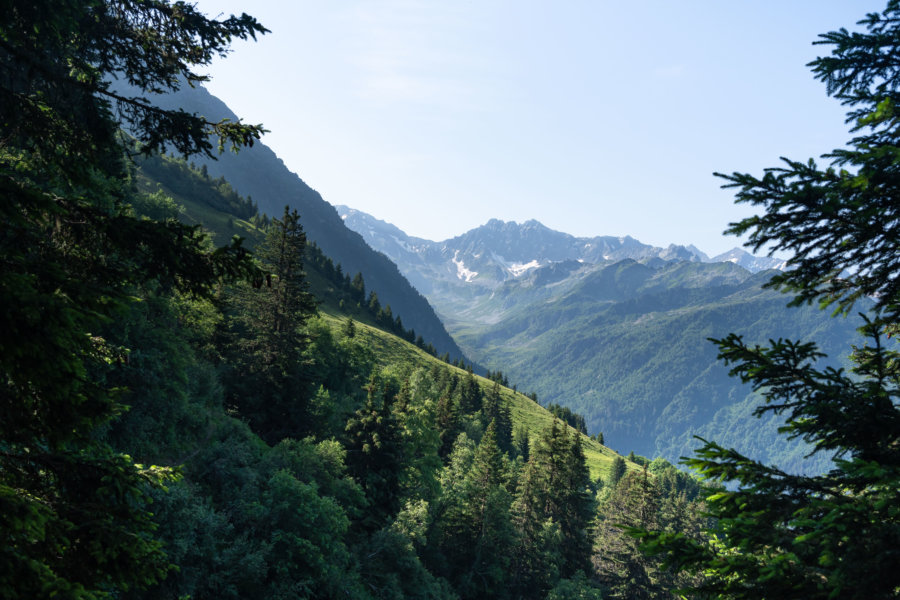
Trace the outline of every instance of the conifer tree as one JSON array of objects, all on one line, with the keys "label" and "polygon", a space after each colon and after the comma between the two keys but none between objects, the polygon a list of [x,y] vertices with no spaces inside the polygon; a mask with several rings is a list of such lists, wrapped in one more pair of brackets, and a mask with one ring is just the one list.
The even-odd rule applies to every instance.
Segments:
[{"label": "conifer tree", "polygon": [[625,474],[627,468],[625,460],[620,455],[616,455],[613,460],[608,476],[607,483],[612,486],[616,486]]},{"label": "conifer tree", "polygon": [[377,319],[382,312],[380,302],[378,298],[377,293],[373,290],[369,295],[367,303],[368,305],[369,312]]},{"label": "conifer tree", "polygon": [[459,430],[459,417],[456,405],[452,394],[448,392],[443,392],[439,398],[436,410],[436,426],[441,444],[439,450],[439,456],[443,458],[449,455]]},{"label": "conifer tree", "polygon": [[513,598],[542,598],[551,587],[558,581],[562,559],[560,549],[561,537],[558,522],[554,521],[550,512],[551,502],[551,484],[556,483],[556,474],[548,463],[552,456],[551,441],[558,439],[557,425],[555,421],[548,432],[538,440],[531,451],[531,455],[520,480],[513,508],[513,519],[517,530],[518,538],[513,557],[511,588]]},{"label": "conifer tree", "polygon": [[510,558],[508,551],[513,544],[514,534],[510,519],[511,494],[505,488],[506,472],[505,461],[497,442],[496,425],[492,422],[487,429],[462,482],[448,499],[449,505],[442,522],[443,534],[441,548],[448,561],[450,569],[449,576],[462,598],[505,598]]},{"label": "conifer tree", "polygon": [[563,500],[561,504],[563,508],[559,519],[563,541],[562,552],[565,562],[562,572],[563,577],[570,577],[579,571],[587,573],[591,570],[590,559],[592,547],[593,527],[596,512],[596,508],[590,486],[590,473],[587,465],[579,432],[573,430],[566,460],[564,481],[562,485]]},{"label": "conifer tree", "polygon": [[[354,298],[360,302],[366,298],[365,291],[365,285],[363,276],[361,272],[357,272],[357,273],[350,282],[350,286],[354,293]],[[349,274],[347,276],[349,279]]]},{"label": "conifer tree", "polygon": [[503,451],[508,453],[512,451],[512,418],[508,400],[502,397],[499,382],[495,381],[490,389],[483,399],[482,404],[482,410],[484,422],[489,424],[493,421],[496,425],[496,431],[497,443]]},{"label": "conifer tree", "polygon": [[367,386],[367,401],[346,424],[347,470],[361,485],[369,502],[369,507],[361,524],[364,529],[372,531],[385,525],[390,518],[396,515],[400,507],[400,474],[403,464],[401,437],[393,410],[393,394],[389,385],[373,374]]},{"label": "conifer tree", "polygon": [[631,471],[622,477],[601,509],[602,520],[599,524],[594,562],[599,577],[608,595],[614,598],[645,599],[670,598],[672,590],[667,579],[661,578],[660,559],[646,556],[638,549],[639,541],[625,534],[627,528],[658,529],[659,491],[655,481],[645,467],[643,472]]},{"label": "conifer tree", "polygon": [[524,424],[520,422],[515,427],[513,435],[513,445],[516,455],[522,458],[523,461],[527,463],[530,455],[530,440],[527,428]]},{"label": "conifer tree", "polygon": [[356,326],[354,320],[350,316],[345,322],[343,330],[344,337],[350,339],[354,338],[356,334]]},{"label": "conifer tree", "polygon": [[265,284],[257,288],[245,285],[235,291],[235,309],[230,321],[230,343],[228,383],[228,400],[265,440],[274,443],[286,436],[300,437],[310,428],[308,401],[312,395],[304,369],[303,354],[308,341],[305,325],[316,310],[316,301],[309,291],[302,260],[305,252],[306,238],[297,213],[285,207],[283,219],[274,219],[267,230],[266,238],[257,250],[257,255],[267,275]]},{"label": "conifer tree", "polygon": [[468,371],[458,388],[459,392],[459,400],[458,404],[459,410],[462,414],[473,414],[482,409],[483,396],[480,387],[477,382],[472,371]]},{"label": "conifer tree", "polygon": [[206,18],[191,5],[160,0],[128,4],[99,0],[90,2],[5,2],[0,28],[0,208],[4,234],[0,238],[0,415],[0,596],[12,598],[55,596],[99,598],[129,586],[142,587],[160,577],[168,570],[146,510],[147,489],[166,475],[161,470],[138,465],[98,440],[97,430],[122,411],[118,396],[90,377],[96,366],[125,358],[96,334],[106,321],[131,303],[136,287],[147,285],[206,296],[219,278],[250,274],[252,267],[239,243],[211,253],[199,229],[171,221],[137,219],[129,206],[134,194],[124,156],[127,148],[118,126],[125,124],[147,154],[167,148],[186,154],[210,153],[217,137],[222,144],[249,145],[263,130],[236,122],[212,123],[195,114],[151,108],[143,98],[112,93],[109,81],[119,76],[144,92],[170,90],[207,79],[192,72],[227,52],[231,39],[252,37],[266,30],[248,15],[217,20]]},{"label": "conifer tree", "polygon": [[739,173],[726,176],[727,186],[737,188],[737,201],[760,207],[764,213],[731,225],[730,233],[749,234],[749,245],[791,253],[785,272],[774,276],[769,284],[794,295],[793,304],[816,302],[846,314],[863,297],[874,299],[874,309],[862,328],[865,343],[854,349],[852,373],[814,366],[823,356],[812,343],[773,339],[767,346],[750,346],[735,334],[718,341],[721,358],[732,366],[731,372],[760,392],[766,403],[756,409],[756,416],[773,413],[785,416],[783,432],[834,458],[828,472],[811,476],[796,475],[758,462],[709,441],[689,463],[710,481],[732,481],[732,486],[707,497],[709,513],[717,519],[715,543],[699,543],[675,534],[643,532],[649,550],[662,553],[672,566],[705,576],[694,592],[724,598],[897,598],[900,587],[900,394],[899,354],[884,341],[900,329],[900,241],[897,236],[900,214],[897,105],[900,100],[900,1],[890,0],[882,13],[871,13],[861,23],[867,31],[853,34],[844,29],[824,34],[818,43],[831,47],[831,54],[809,64],[830,93],[851,108],[848,117],[856,137],[845,147],[825,156],[834,163],[823,171],[813,162],[784,161],[782,168],[769,170],[761,177]]},{"label": "conifer tree", "polygon": [[591,550],[591,526],[594,514],[593,499],[588,490],[589,476],[578,434],[571,441],[564,425],[555,419],[551,426],[533,447],[522,477],[513,510],[520,538],[515,557],[513,586],[521,597],[537,597],[532,594],[544,593],[561,577],[570,577],[580,570],[588,570]]}]

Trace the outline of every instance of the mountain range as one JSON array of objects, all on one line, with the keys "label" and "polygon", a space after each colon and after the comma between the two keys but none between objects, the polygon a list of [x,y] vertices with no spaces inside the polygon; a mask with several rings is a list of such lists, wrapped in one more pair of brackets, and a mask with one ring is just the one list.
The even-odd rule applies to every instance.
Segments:
[{"label": "mountain range", "polygon": [[694,246],[670,245],[664,249],[645,244],[629,236],[621,237],[605,236],[579,237],[553,230],[534,220],[518,223],[492,219],[485,224],[453,238],[438,242],[410,236],[395,226],[358,210],[340,204],[337,209],[347,227],[359,233],[371,247],[390,257],[414,286],[430,300],[442,318],[453,320],[461,313],[473,317],[472,301],[485,295],[489,296],[504,284],[525,277],[551,278],[558,282],[564,279],[576,279],[602,266],[628,258],[655,267],[671,261],[710,263],[731,263],[754,273],[764,270],[784,268],[784,261],[776,258],[755,256],[738,248],[711,258]]},{"label": "mountain range", "polygon": [[[602,432],[611,447],[675,460],[696,445],[690,436],[698,434],[735,446],[759,458],[802,469],[804,448],[775,446],[777,419],[761,424],[748,416],[758,399],[717,364],[715,347],[705,340],[735,331],[761,342],[776,336],[820,340],[827,353],[846,348],[856,324],[846,320],[834,320],[811,308],[787,311],[785,297],[760,287],[769,277],[763,269],[784,267],[780,260],[752,256],[738,249],[712,259],[693,246],[652,247],[627,236],[580,238],[552,230],[535,221],[519,224],[495,220],[447,241],[435,242],[409,236],[397,228],[353,209],[332,207],[262,143],[239,153],[199,161],[213,178],[222,177],[268,215],[279,217],[286,205],[299,210],[307,235],[348,274],[363,272],[367,291],[376,291],[380,301],[440,352],[472,360],[489,369],[502,370],[521,390],[535,392],[543,403],[556,402],[583,413],[590,432]],[[153,98],[161,107],[179,106],[213,120],[235,117],[226,105],[201,88],[185,88],[176,94]]]},{"label": "mountain range", "polygon": [[590,432],[603,432],[606,443],[617,449],[676,460],[698,445],[693,435],[711,438],[783,467],[808,470],[818,467],[803,460],[806,450],[802,445],[787,446],[777,437],[778,418],[760,421],[749,416],[760,398],[727,373],[708,338],[722,338],[734,331],[759,344],[778,337],[816,341],[840,365],[840,352],[856,339],[854,319],[833,319],[813,307],[787,308],[787,296],[763,287],[775,269],[784,268],[783,260],[753,256],[739,249],[711,258],[692,246],[652,247],[629,237],[580,238],[552,230],[533,220],[520,224],[496,220],[441,243],[408,236],[399,229],[359,211],[337,207],[347,226],[359,232],[372,247],[388,255],[432,304],[466,354],[489,369],[499,369],[521,389],[536,393],[542,403],[559,403],[583,414]]}]

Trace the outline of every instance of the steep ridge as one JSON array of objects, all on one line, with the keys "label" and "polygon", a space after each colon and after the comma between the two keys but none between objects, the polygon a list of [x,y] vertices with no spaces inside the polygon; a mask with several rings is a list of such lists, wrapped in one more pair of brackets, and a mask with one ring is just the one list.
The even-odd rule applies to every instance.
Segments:
[{"label": "steep ridge", "polygon": [[[382,306],[390,305],[394,315],[400,315],[404,323],[431,342],[440,353],[449,352],[452,358],[460,357],[462,352],[450,336],[424,296],[414,289],[388,257],[372,249],[359,234],[346,227],[334,208],[323,199],[320,193],[313,189],[287,167],[266,144],[258,143],[251,148],[244,148],[238,155],[227,151],[215,159],[192,158],[193,162],[206,166],[211,177],[222,176],[242,195],[251,197],[261,212],[277,217],[281,215],[286,204],[299,212],[308,237],[349,274],[363,273],[367,290],[375,290]],[[176,93],[152,97],[152,101],[163,108],[182,108],[189,112],[200,114],[211,120],[237,119],[236,115],[220,100],[201,87],[184,86]]]},{"label": "steep ridge", "polygon": [[[141,191],[162,190],[173,202],[165,205],[186,222],[201,224],[219,243],[235,234],[245,237],[247,246],[254,247],[264,238],[264,232],[245,218],[249,212],[240,200],[232,195],[229,186],[222,186],[186,167],[183,161],[154,157],[138,161],[135,180]],[[445,369],[463,378],[468,372],[444,362],[375,323],[371,315],[348,304],[340,304],[335,300],[339,293],[314,261],[307,257],[304,268],[311,291],[319,302],[319,318],[338,338],[342,336],[349,317],[355,321],[355,339],[370,352],[373,363],[383,369],[408,372],[418,369]],[[500,395],[508,402],[514,424],[523,426],[532,438],[537,439],[554,421],[553,415],[524,395],[504,387]],[[617,454],[593,438],[581,435],[586,462],[593,478],[606,478]],[[493,381],[474,375],[479,387],[485,393],[493,386]],[[638,469],[640,465],[627,461],[627,469]],[[149,208],[142,205],[141,210]]]}]

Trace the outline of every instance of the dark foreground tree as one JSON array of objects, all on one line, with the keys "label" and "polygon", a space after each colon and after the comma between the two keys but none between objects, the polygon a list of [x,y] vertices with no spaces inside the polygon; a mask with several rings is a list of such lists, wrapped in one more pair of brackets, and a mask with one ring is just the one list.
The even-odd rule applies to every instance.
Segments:
[{"label": "dark foreground tree", "polygon": [[229,344],[228,401],[264,440],[273,445],[285,437],[300,438],[309,433],[311,388],[308,369],[304,368],[303,354],[308,344],[306,323],[316,310],[316,301],[310,292],[303,266],[306,238],[297,211],[286,208],[282,219],[273,219],[267,230],[267,235],[255,253],[267,275],[265,284],[260,286],[241,285],[234,292],[234,313],[230,319]]},{"label": "dark foreground tree", "polygon": [[706,576],[694,590],[698,595],[732,598],[900,598],[900,365],[894,343],[887,340],[900,327],[900,121],[896,112],[900,95],[900,3],[891,0],[882,14],[871,14],[861,23],[868,31],[852,34],[843,29],[823,35],[820,43],[832,46],[831,55],[810,63],[815,75],[828,85],[828,92],[852,107],[849,118],[857,135],[847,147],[827,155],[834,165],[821,171],[813,162],[785,161],[785,167],[769,170],[762,178],[740,173],[724,176],[737,191],[737,200],[763,208],[764,214],[733,224],[728,232],[750,235],[750,245],[784,250],[792,254],[787,271],[772,278],[772,285],[794,294],[796,303],[817,302],[846,314],[861,297],[875,298],[875,309],[862,328],[866,344],[854,350],[852,374],[813,366],[822,356],[813,344],[777,340],[764,347],[749,347],[735,334],[719,341],[720,357],[733,366],[731,373],[759,390],[767,403],[756,410],[757,417],[770,412],[785,415],[784,433],[834,457],[831,469],[822,475],[804,476],[787,473],[708,442],[689,463],[709,480],[732,482],[735,486],[708,497],[709,511],[718,521],[713,542],[698,545],[679,534],[644,534],[647,549],[664,554],[670,565]]},{"label": "dark foreground tree", "polygon": [[129,303],[135,286],[149,284],[202,295],[219,277],[246,274],[251,268],[239,243],[210,253],[199,230],[173,222],[136,219],[128,206],[132,195],[120,125],[126,125],[147,153],[166,147],[185,153],[211,152],[210,134],[218,134],[221,143],[244,144],[259,136],[261,128],[232,123],[215,124],[185,112],[156,110],[140,98],[117,96],[108,90],[108,81],[117,75],[145,92],[174,89],[184,81],[202,81],[190,69],[226,52],[230,41],[266,31],[247,15],[218,21],[207,19],[190,5],[157,0],[141,2],[53,0],[41,2],[3,2],[0,23],[0,233],[0,439],[0,596],[8,598],[71,597],[89,598],[107,596],[117,589],[144,585],[164,575],[167,567],[145,508],[146,489],[167,475],[163,470],[137,465],[96,439],[95,430],[123,410],[115,393],[89,377],[95,366],[126,359],[125,349],[113,348],[97,335],[101,325]]}]

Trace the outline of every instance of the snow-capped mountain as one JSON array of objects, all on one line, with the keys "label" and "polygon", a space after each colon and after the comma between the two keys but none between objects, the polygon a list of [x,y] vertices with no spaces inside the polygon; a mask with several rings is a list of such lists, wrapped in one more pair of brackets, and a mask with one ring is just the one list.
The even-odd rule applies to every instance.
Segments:
[{"label": "snow-capped mountain", "polygon": [[438,242],[410,236],[395,226],[365,213],[345,206],[336,206],[347,227],[361,234],[369,245],[388,256],[419,291],[425,295],[446,322],[461,319],[482,321],[496,319],[506,309],[510,309],[526,298],[558,296],[598,269],[623,260],[633,260],[656,270],[678,262],[701,263],[733,263],[752,273],[763,269],[780,267],[780,261],[755,257],[738,249],[712,259],[694,246],[669,245],[666,249],[645,244],[629,236],[619,237],[607,236],[579,237],[553,230],[534,220],[518,223],[492,219],[483,225],[453,238]]},{"label": "snow-capped mountain", "polygon": [[590,238],[574,236],[553,230],[534,220],[518,223],[492,219],[485,224],[453,238],[438,242],[410,236],[395,226],[365,213],[345,206],[336,206],[337,210],[349,228],[361,234],[372,247],[390,257],[424,294],[432,286],[434,279],[455,279],[461,282],[492,288],[510,279],[517,278],[530,271],[558,262],[571,261],[594,265],[631,259],[651,265],[660,261],[731,262],[752,272],[783,267],[784,261],[766,257],[757,257],[737,248],[711,259],[694,246],[671,245],[665,248],[650,246],[630,237],[599,236]]},{"label": "snow-capped mountain", "polygon": [[786,261],[778,258],[763,256],[762,257],[753,255],[739,248],[733,248],[732,250],[716,256],[708,260],[708,262],[730,262],[738,265],[752,272],[757,272],[770,269],[783,270],[786,268]]}]

